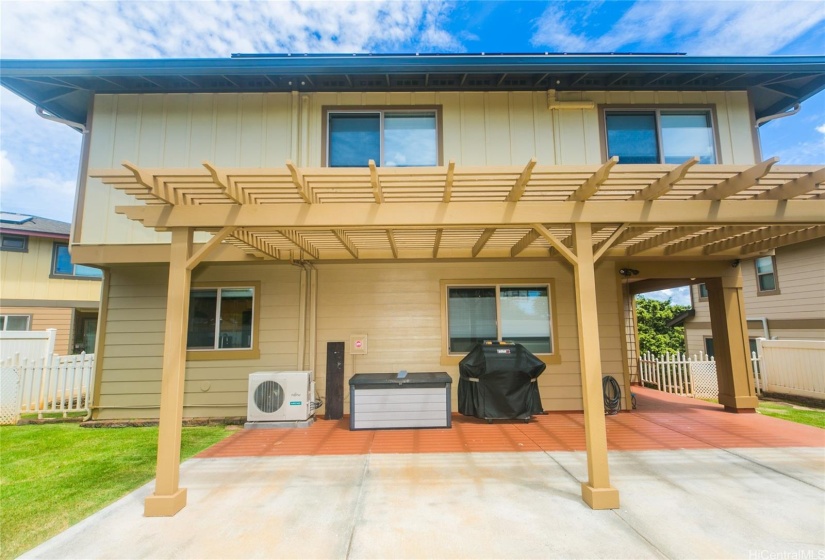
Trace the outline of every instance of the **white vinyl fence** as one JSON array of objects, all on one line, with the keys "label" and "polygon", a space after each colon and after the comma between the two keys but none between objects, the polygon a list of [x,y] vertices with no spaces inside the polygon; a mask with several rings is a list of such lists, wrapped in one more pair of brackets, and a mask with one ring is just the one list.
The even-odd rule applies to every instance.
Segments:
[{"label": "white vinyl fence", "polygon": [[35,359],[22,358],[18,355],[1,361],[0,379],[2,390],[2,406],[0,406],[0,424],[12,424],[17,422],[21,414],[37,414],[37,418],[42,418],[44,413],[57,413],[65,417],[71,412],[80,411],[90,412],[94,379],[95,354],[84,354],[69,356],[51,355],[51,357]]},{"label": "white vinyl fence", "polygon": [[[662,356],[655,356],[648,352],[642,356],[639,362],[639,367],[643,384],[654,387],[660,391],[692,397],[701,398],[718,398],[718,384],[716,372],[716,364],[712,356],[706,357],[701,353],[690,358],[684,354],[666,354]],[[757,394],[761,394],[763,386],[760,359],[756,353],[752,353],[752,363]]]},{"label": "white vinyl fence", "polygon": [[763,369],[765,373],[765,392],[825,399],[825,341],[805,340],[771,340],[759,339],[756,343],[763,360]]},{"label": "white vinyl fence", "polygon": [[31,359],[44,358],[54,354],[56,335],[56,329],[51,328],[43,331],[0,331],[0,361],[5,361],[12,358],[17,355],[23,358]]}]

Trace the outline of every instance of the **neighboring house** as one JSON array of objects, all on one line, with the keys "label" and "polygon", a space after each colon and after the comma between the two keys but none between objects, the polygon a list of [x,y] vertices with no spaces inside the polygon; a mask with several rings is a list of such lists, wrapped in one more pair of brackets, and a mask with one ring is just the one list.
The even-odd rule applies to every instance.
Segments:
[{"label": "neighboring house", "polygon": [[56,329],[55,352],[62,355],[94,352],[100,300],[102,270],[73,263],[69,252],[70,224],[35,216],[0,211],[0,331],[40,331],[51,328]]},{"label": "neighboring house", "polygon": [[[742,259],[739,265],[742,269],[744,294],[750,349],[756,351],[756,338],[810,340],[825,340],[825,241],[820,239],[776,248],[774,252],[756,258]],[[687,352],[690,356],[701,352],[707,355],[714,355],[714,341],[711,329],[707,290],[703,283],[691,287],[692,306],[695,311],[694,315],[684,320]]]},{"label": "neighboring house", "polygon": [[539,382],[544,410],[584,410],[589,474],[581,495],[594,508],[618,508],[618,494],[608,480],[602,374],[618,378],[626,410],[636,350],[631,295],[640,292],[704,281],[710,294],[721,402],[730,411],[753,410],[757,404],[749,361],[741,271],[731,262],[764,254],[784,245],[825,237],[824,167],[782,166],[761,157],[756,127],[825,88],[825,57],[689,57],[681,55],[241,55],[227,59],[108,61],[2,61],[1,84],[85,134],[71,251],[79,264],[104,267],[95,418],[160,417],[158,482],[146,505],[146,515],[172,515],[186,504],[186,492],[177,485],[181,418],[245,415],[249,373],[262,370],[313,369],[321,397],[326,398],[327,342],[346,342],[345,374],[398,371],[445,371],[458,380],[458,363],[475,341],[498,339],[522,341],[548,365]]}]

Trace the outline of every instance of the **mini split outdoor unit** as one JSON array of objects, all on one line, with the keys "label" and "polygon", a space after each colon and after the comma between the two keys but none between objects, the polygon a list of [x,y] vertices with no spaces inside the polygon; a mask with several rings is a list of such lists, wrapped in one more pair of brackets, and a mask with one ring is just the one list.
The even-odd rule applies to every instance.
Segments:
[{"label": "mini split outdoor unit", "polygon": [[257,372],[249,375],[249,385],[247,422],[286,422],[305,421],[315,414],[312,398],[314,394],[314,384],[311,371],[289,371],[285,372]]}]

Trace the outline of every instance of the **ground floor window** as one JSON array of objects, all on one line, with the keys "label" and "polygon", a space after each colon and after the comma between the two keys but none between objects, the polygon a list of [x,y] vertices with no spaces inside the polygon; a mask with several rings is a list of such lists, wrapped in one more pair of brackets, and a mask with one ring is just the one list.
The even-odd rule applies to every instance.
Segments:
[{"label": "ground floor window", "polygon": [[0,315],[0,331],[25,331],[29,330],[31,317],[27,315]]},{"label": "ground floor window", "polygon": [[[714,343],[713,339],[709,337],[704,337],[705,349],[705,353],[708,358],[714,357]],[[758,349],[757,344],[757,338],[749,338],[749,349],[751,353],[756,353]]]},{"label": "ground floor window", "polygon": [[452,354],[469,352],[476,343],[488,340],[501,340],[523,344],[530,351],[537,354],[553,354],[550,290],[548,285],[518,285],[498,284],[493,285],[447,286],[448,351]]},{"label": "ground floor window", "polygon": [[192,288],[190,295],[189,322],[187,349],[192,350],[252,349],[253,345],[253,316],[255,291],[253,287],[218,287],[216,288]]}]

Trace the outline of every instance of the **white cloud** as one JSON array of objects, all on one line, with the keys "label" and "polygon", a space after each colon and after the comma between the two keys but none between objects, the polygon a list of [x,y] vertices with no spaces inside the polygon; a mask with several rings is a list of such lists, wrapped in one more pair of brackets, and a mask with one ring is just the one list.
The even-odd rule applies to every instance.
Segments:
[{"label": "white cloud", "polygon": [[9,160],[7,152],[0,150],[0,191],[2,191],[3,187],[14,183],[15,175],[15,168],[11,161]]},{"label": "white cloud", "polygon": [[774,53],[808,33],[821,27],[825,21],[825,11],[819,1],[747,1],[741,0],[683,1],[639,0],[611,26],[598,31],[588,30],[589,14],[584,6],[566,3],[563,11],[555,2],[545,12],[537,23],[532,43],[537,46],[545,46],[561,51],[611,52],[624,51],[685,52],[690,55],[753,55]]},{"label": "white cloud", "polygon": [[3,16],[1,24],[3,57],[50,58],[144,58],[167,57],[225,57],[235,52],[256,53],[350,52],[459,49],[462,45],[443,28],[450,6],[439,0],[309,1],[223,1],[217,0],[164,2],[137,0],[126,2],[57,2],[7,1],[3,3]]},{"label": "white cloud", "polygon": [[[228,57],[233,53],[379,52],[462,51],[462,44],[445,29],[452,5],[440,0],[306,1],[205,0],[201,1],[69,1],[51,2],[2,0],[0,24],[0,51],[4,58],[73,59]],[[66,126],[44,121],[35,115],[33,106],[3,89],[0,93],[0,143],[3,149],[2,208],[68,221],[71,217],[81,137]]]},{"label": "white cloud", "polygon": [[649,299],[654,299],[660,301],[665,301],[670,300],[673,305],[691,306],[690,291],[688,286],[683,287],[681,287],[640,294]]}]

